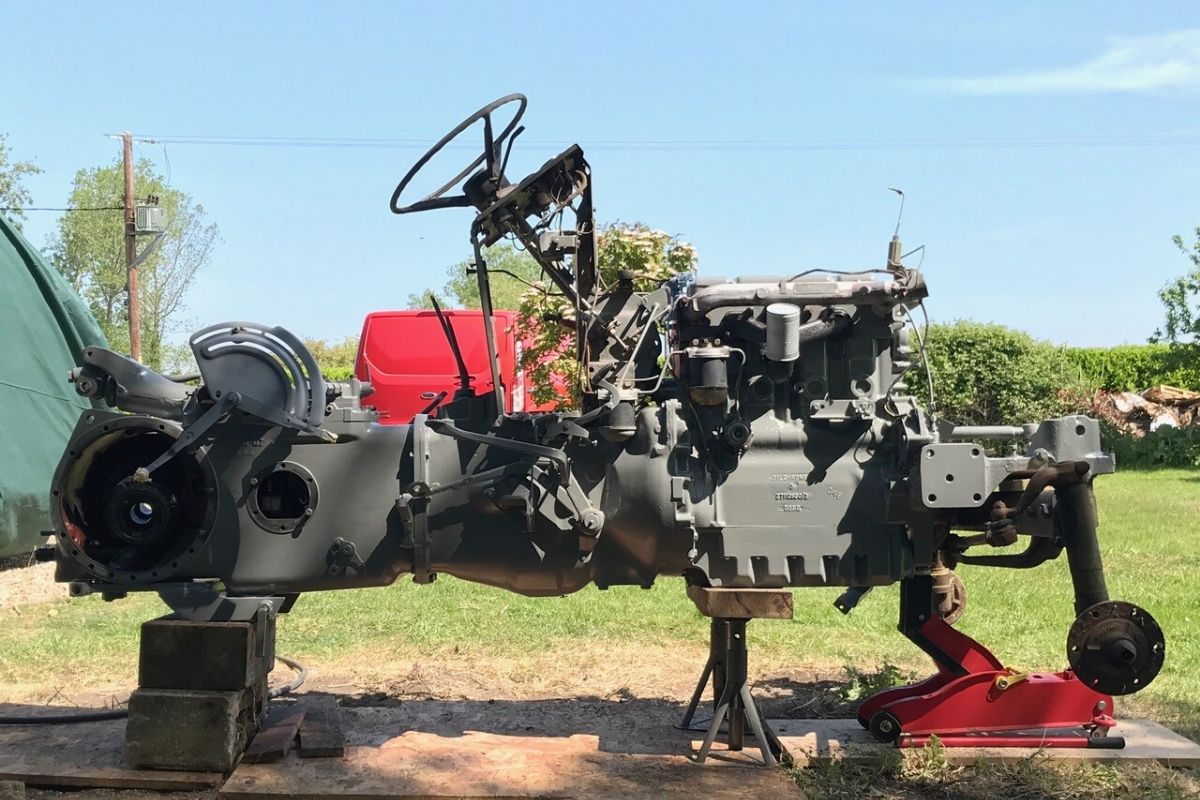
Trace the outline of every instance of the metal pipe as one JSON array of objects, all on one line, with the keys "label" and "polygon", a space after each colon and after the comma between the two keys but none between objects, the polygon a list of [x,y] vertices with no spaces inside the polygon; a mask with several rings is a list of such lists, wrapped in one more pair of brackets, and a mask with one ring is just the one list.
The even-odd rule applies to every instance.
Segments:
[{"label": "metal pipe", "polygon": [[963,440],[987,438],[994,439],[1027,439],[1029,435],[1025,427],[1019,426],[955,426],[944,438],[948,440]]},{"label": "metal pipe", "polygon": [[866,298],[892,299],[906,293],[907,287],[898,281],[862,280],[803,282],[792,285],[719,284],[703,287],[695,291],[685,307],[689,317],[694,317],[722,307],[751,305],[758,306],[780,303],[806,305],[862,304]]},{"label": "metal pipe", "polygon": [[1062,546],[1055,543],[1053,539],[1032,538],[1025,550],[1019,553],[1012,553],[988,555],[972,555],[965,553],[958,556],[957,562],[963,564],[1021,569],[1033,568],[1059,556],[1062,550]]},{"label": "metal pipe", "polygon": [[505,390],[502,381],[494,330],[492,300],[486,262],[483,256],[481,240],[477,237],[473,237],[477,281],[480,293],[481,309],[483,317],[490,373],[493,384],[493,395],[495,399],[495,412],[498,416],[504,414],[507,409]]}]

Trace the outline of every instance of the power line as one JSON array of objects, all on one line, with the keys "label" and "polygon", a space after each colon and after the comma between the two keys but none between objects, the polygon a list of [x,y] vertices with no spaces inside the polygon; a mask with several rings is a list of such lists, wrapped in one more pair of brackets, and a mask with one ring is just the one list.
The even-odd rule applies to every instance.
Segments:
[{"label": "power line", "polygon": [[[897,139],[879,139],[861,138],[780,140],[747,139],[735,140],[633,139],[588,140],[586,149],[594,151],[669,152],[776,152],[890,150],[1092,148],[1111,147],[1185,147],[1200,146],[1200,134],[1107,136],[1085,135],[1012,137],[952,137]],[[371,149],[425,150],[434,139],[412,138],[283,137],[279,136],[162,134],[144,137],[140,141],[162,144],[274,148]],[[524,140],[525,145],[554,147],[562,145],[563,141],[541,140]],[[477,145],[451,143],[447,148],[461,150],[478,150]]]},{"label": "power line", "polygon": [[100,207],[0,207],[0,211],[20,212],[37,211],[53,212],[96,211],[103,211],[124,210],[124,206],[104,206]]}]

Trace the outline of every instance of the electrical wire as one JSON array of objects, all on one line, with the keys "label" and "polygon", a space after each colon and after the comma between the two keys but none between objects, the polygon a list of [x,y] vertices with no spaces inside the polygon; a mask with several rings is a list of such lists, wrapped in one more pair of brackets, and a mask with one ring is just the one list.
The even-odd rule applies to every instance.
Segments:
[{"label": "electrical wire", "polygon": [[[917,340],[921,359],[921,366],[924,368],[928,387],[929,404],[929,411],[931,418],[936,418],[936,401],[934,379],[925,344],[928,340],[929,318],[923,300],[918,303],[923,315],[923,328],[919,330],[907,306],[901,306]],[[908,371],[895,375],[895,377],[883,394],[890,399],[893,390]]]},{"label": "electrical wire", "polygon": [[[740,140],[632,139],[591,140],[587,148],[594,151],[695,152],[784,152],[895,150],[1096,148],[1113,147],[1200,147],[1200,134],[1160,134],[1156,135],[1055,135],[1016,137],[952,137],[893,139],[856,138],[793,140],[744,139]],[[185,145],[284,148],[385,149],[413,150],[426,149],[428,138],[288,137],[280,136],[157,134],[140,137],[139,141]],[[525,140],[526,146],[555,147],[562,145],[562,140]],[[445,149],[478,150],[476,145],[450,143]]]},{"label": "electrical wire", "polygon": [[914,253],[921,252],[921,258],[915,270],[920,270],[925,257],[926,246],[923,244],[901,255],[901,261]]},{"label": "electrical wire", "polygon": [[[128,717],[129,709],[112,709],[110,710],[46,716],[34,715],[0,715],[0,725],[51,725],[85,723],[122,719]],[[270,689],[267,694],[267,699],[273,699],[293,693],[303,685],[308,676],[308,669],[298,662],[285,656],[276,655],[276,660],[284,664],[297,674],[289,683]]]},{"label": "electrical wire", "polygon": [[859,270],[843,270],[817,267],[803,271],[786,279],[786,281],[792,281],[808,275],[817,273],[826,274],[848,276],[857,276],[876,273],[881,274],[891,274],[888,270],[881,268],[866,268]]},{"label": "electrical wire", "polygon": [[901,306],[912,327],[916,336],[927,381],[930,405],[928,411],[931,419],[936,419],[936,402],[933,371],[929,362],[926,344],[929,325],[928,315],[922,299],[918,304],[922,311],[924,319],[924,331],[919,331],[907,305]]},{"label": "electrical wire", "polygon": [[95,211],[103,211],[124,210],[124,206],[102,206],[98,207],[0,207],[0,211],[21,212],[35,211],[56,212]]}]

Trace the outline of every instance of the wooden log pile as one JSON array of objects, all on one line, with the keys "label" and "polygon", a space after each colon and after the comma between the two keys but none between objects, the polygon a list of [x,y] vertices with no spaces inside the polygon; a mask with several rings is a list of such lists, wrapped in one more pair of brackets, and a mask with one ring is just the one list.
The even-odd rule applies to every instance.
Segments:
[{"label": "wooden log pile", "polygon": [[1162,427],[1185,427],[1200,424],[1200,392],[1194,392],[1167,385],[1161,385],[1139,393],[1102,391],[1097,393],[1093,401],[1092,414],[1098,418],[1109,422],[1125,433],[1139,438]]}]

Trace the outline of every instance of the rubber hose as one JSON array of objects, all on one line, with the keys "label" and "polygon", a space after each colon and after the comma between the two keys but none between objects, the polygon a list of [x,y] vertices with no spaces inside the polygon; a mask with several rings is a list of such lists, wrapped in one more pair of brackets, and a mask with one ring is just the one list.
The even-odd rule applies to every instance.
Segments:
[{"label": "rubber hose", "polygon": [[[0,715],[0,725],[50,725],[84,723],[113,720],[126,718],[129,713],[127,709],[115,709],[106,711],[84,712],[73,714],[42,716],[31,715],[25,716],[12,716]],[[289,658],[277,655],[275,659],[296,672],[296,677],[290,682],[270,690],[267,696],[269,700],[290,694],[300,688],[308,677],[308,669],[298,662]]]}]

